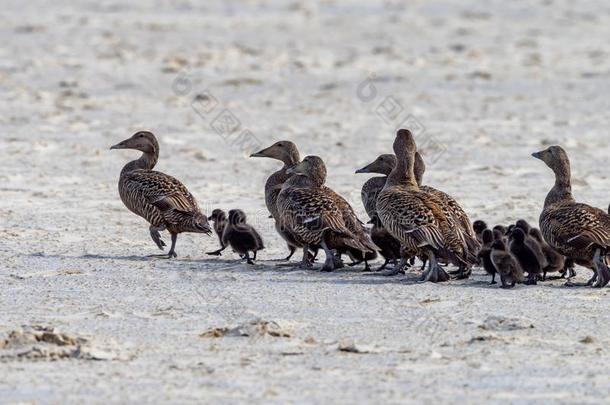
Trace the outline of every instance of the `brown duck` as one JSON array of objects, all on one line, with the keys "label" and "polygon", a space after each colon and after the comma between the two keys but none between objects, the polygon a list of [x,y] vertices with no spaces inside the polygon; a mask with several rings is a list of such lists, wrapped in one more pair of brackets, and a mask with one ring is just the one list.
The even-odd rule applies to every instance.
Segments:
[{"label": "brown duck", "polygon": [[[610,215],[603,210],[581,203],[576,202],[572,194],[570,161],[565,150],[559,146],[551,146],[544,150],[533,154],[532,156],[543,161],[555,173],[555,184],[546,197],[543,210],[540,216],[540,229],[545,240],[550,246],[567,258],[582,266],[586,267],[594,271],[594,276],[585,284],[600,288],[610,283],[610,270],[605,263],[605,257],[610,247]],[[568,282],[568,285],[583,285]]]},{"label": "brown duck", "polygon": [[166,258],[178,257],[175,251],[177,237],[179,233],[187,232],[211,234],[211,230],[206,217],[202,214],[194,197],[180,181],[166,174],[152,170],[158,161],[159,153],[159,145],[155,137],[151,132],[141,131],[136,133],[131,137],[111,147],[111,149],[131,149],[141,151],[142,157],[125,165],[121,172],[119,182],[119,193],[122,201],[129,210],[147,220],[150,224],[150,235],[160,250],[166,245],[161,239],[159,231],[168,230],[171,235],[171,247]]},{"label": "brown duck", "polygon": [[[291,233],[297,237],[299,242],[303,244],[305,253],[313,245],[319,245],[325,250],[326,259],[322,271],[333,271],[337,266],[337,259],[331,250],[346,246],[359,250],[364,253],[373,252],[379,248],[372,241],[351,207],[346,201],[332,190],[324,185],[326,178],[326,168],[322,159],[316,156],[307,156],[303,161],[288,170],[288,174],[295,174],[285,182],[278,197],[277,205],[281,221]],[[311,263],[304,254],[302,265],[310,267]]]},{"label": "brown duck", "polygon": [[415,255],[421,249],[425,250],[429,259],[429,268],[422,277],[422,281],[440,282],[449,280],[449,276],[438,263],[437,256],[445,257],[456,263],[467,265],[476,262],[476,256],[470,254],[465,240],[465,232],[460,225],[447,211],[442,202],[435,195],[422,191],[417,183],[414,171],[416,145],[411,132],[405,129],[400,129],[397,134],[393,147],[396,158],[396,165],[388,177],[386,183],[377,200],[377,212],[386,229],[396,238],[401,241],[408,255]]},{"label": "brown duck", "polygon": [[[265,203],[267,208],[275,222],[275,228],[278,233],[285,241],[289,250],[289,254],[285,259],[287,262],[292,257],[297,248],[302,248],[303,246],[297,239],[281,222],[281,218],[278,212],[277,205],[277,199],[283,185],[292,175],[287,173],[288,169],[300,162],[300,155],[295,143],[288,141],[278,141],[269,147],[253,154],[249,157],[262,157],[269,158],[281,161],[285,165],[270,176],[265,183]],[[311,253],[307,252],[308,257],[311,257]],[[313,245],[312,250],[317,251]]]}]

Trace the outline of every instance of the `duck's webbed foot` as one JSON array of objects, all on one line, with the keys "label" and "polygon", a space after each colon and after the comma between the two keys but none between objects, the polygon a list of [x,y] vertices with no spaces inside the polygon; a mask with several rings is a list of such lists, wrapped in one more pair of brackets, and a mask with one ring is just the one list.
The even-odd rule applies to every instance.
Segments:
[{"label": "duck's webbed foot", "polygon": [[450,276],[438,263],[434,254],[430,252],[429,263],[429,269],[421,276],[420,282],[431,282],[436,283],[441,282],[445,282],[450,280]]},{"label": "duck's webbed foot", "polygon": [[489,284],[492,285],[497,284],[496,280],[495,282],[496,273],[494,273],[493,275],[492,273],[492,278]]},{"label": "duck's webbed foot", "polygon": [[253,260],[254,259],[250,257],[249,252],[246,252],[244,256],[245,259],[247,264],[253,265],[255,264]]},{"label": "duck's webbed foot", "polygon": [[150,226],[149,231],[150,231],[150,235],[152,239],[160,250],[163,250],[166,245],[164,241],[161,238],[161,236],[159,230],[163,230],[153,226]]},{"label": "duck's webbed foot", "polygon": [[223,247],[215,251],[210,252],[206,252],[207,255],[216,256],[221,256],[223,251],[227,248],[225,247]]},{"label": "duck's webbed foot", "polygon": [[603,260],[601,254],[601,250],[598,248],[593,259],[596,270],[597,281],[591,285],[595,288],[602,288],[606,286],[610,281],[610,270]]},{"label": "duck's webbed foot", "polygon": [[457,272],[458,273],[449,273],[453,275],[452,279],[459,280],[468,279],[470,276],[472,272],[471,268],[467,268],[464,264],[460,264],[459,268]]},{"label": "duck's webbed foot", "polygon": [[592,277],[585,283],[579,282],[573,282],[569,279],[564,285],[564,286],[569,287],[589,287],[594,285],[597,280],[597,271],[594,271],[594,273]]},{"label": "duck's webbed foot", "polygon": [[537,285],[538,275],[534,273],[530,273],[524,283],[526,285]]},{"label": "duck's webbed foot", "polygon": [[[378,268],[374,271],[379,272],[385,269],[389,263],[390,261],[390,259],[385,259],[384,263]],[[396,263],[395,264],[396,266]]]}]

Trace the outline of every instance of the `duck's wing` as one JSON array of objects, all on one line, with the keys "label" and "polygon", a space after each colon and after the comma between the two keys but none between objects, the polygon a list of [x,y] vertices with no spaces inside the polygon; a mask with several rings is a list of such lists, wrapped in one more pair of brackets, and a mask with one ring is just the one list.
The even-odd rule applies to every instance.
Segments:
[{"label": "duck's wing", "polygon": [[310,230],[315,230],[322,231],[328,229],[338,233],[343,234],[349,237],[354,237],[353,233],[348,229],[343,218],[342,211],[337,205],[335,200],[324,189],[306,188],[291,189],[284,201],[282,212],[290,217],[295,225],[303,227]]},{"label": "duck's wing", "polygon": [[157,208],[168,223],[178,225],[182,225],[194,231],[211,232],[207,219],[200,211],[195,199],[185,186],[178,180],[173,177],[160,172],[139,170],[128,173],[124,181],[129,190],[133,190],[138,195],[138,199],[143,204],[149,204]]},{"label": "duck's wing", "polygon": [[579,249],[586,249],[592,246],[598,246],[605,249],[610,248],[610,215],[601,210],[582,203],[572,203],[558,206],[546,215],[543,222],[547,230],[546,234],[550,234],[555,239],[551,241],[551,245],[558,243],[562,245],[566,244]]}]

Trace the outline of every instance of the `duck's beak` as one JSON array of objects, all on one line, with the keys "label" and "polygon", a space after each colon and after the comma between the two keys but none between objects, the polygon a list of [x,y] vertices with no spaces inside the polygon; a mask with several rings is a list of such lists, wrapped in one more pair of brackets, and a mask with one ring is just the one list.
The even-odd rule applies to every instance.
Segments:
[{"label": "duck's beak", "polygon": [[541,152],[535,152],[534,154],[533,152],[531,156],[537,159],[542,159],[541,156]]},{"label": "duck's beak", "polygon": [[355,171],[355,174],[370,173],[369,167],[372,165],[370,164],[362,168]]},{"label": "duck's beak", "polygon": [[110,150],[124,149],[128,149],[129,148],[127,144],[127,140],[126,140],[124,141],[123,141],[110,147]]},{"label": "duck's beak", "polygon": [[250,157],[270,157],[267,153],[267,152],[269,148],[266,148],[250,155]]},{"label": "duck's beak", "polygon": [[206,219],[208,219],[208,221],[212,221],[212,216],[210,216]]}]

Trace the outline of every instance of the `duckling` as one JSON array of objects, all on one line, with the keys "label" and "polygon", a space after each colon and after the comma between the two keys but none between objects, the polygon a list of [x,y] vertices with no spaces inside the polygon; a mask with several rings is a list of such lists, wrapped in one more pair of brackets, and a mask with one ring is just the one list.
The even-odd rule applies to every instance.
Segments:
[{"label": "duckling", "polygon": [[535,228],[530,228],[529,235],[538,242],[547,260],[548,265],[543,268],[543,274],[542,279],[543,281],[547,279],[547,273],[557,272],[565,274],[566,268],[565,257],[556,251],[545,242],[543,238],[542,234],[539,229]]},{"label": "duckling", "polygon": [[[250,157],[263,157],[278,160],[284,164],[282,168],[273,173],[267,180],[265,184],[265,203],[267,208],[275,222],[275,228],[278,233],[285,241],[289,250],[289,254],[284,260],[289,262],[297,248],[303,247],[296,238],[281,222],[277,207],[277,198],[285,181],[292,176],[286,172],[291,167],[297,164],[300,160],[300,155],[297,146],[292,142],[283,140],[275,143],[269,147],[250,155]],[[308,260],[313,260],[311,256],[311,252],[307,251]]]},{"label": "duckling", "polygon": [[523,219],[519,219],[515,224],[514,226],[522,229],[527,236],[532,228],[532,227],[527,221]]},{"label": "duckling", "polygon": [[496,284],[495,278],[497,271],[491,259],[492,246],[494,239],[493,232],[489,229],[484,229],[481,234],[482,242],[483,242],[482,247],[478,254],[478,258],[479,257],[484,269],[488,274],[492,276],[491,285]]},{"label": "duckling", "polygon": [[[558,252],[576,263],[594,271],[594,275],[585,285],[601,288],[610,283],[610,270],[606,264],[604,259],[610,247],[610,215],[603,210],[581,203],[576,202],[571,192],[571,171],[569,158],[565,150],[559,146],[551,146],[546,149],[532,154],[533,157],[541,160],[555,173],[555,184],[546,197],[543,210],[540,216],[540,229],[545,241]],[[584,285],[568,282],[568,286]]]},{"label": "duckling", "polygon": [[[221,244],[224,246],[230,245],[232,249],[246,260],[248,264],[253,264],[257,257],[257,252],[264,249],[264,244],[260,235],[254,227],[246,223],[246,215],[241,209],[231,209],[228,215],[228,222],[225,227],[222,238]],[[250,257],[250,252],[253,252],[253,258]]]},{"label": "duckling", "polygon": [[535,241],[527,237],[521,228],[516,227],[510,231],[509,238],[509,249],[510,251],[518,261],[522,269],[528,273],[528,277],[527,284],[536,285],[538,276],[542,273],[542,269],[548,265],[548,264],[540,247]]},{"label": "duckling", "polygon": [[371,239],[380,249],[379,253],[381,254],[384,259],[384,263],[376,271],[381,271],[385,269],[389,263],[393,263],[394,267],[397,272],[396,275],[400,270],[400,266],[398,266],[398,262],[401,258],[401,243],[389,233],[383,226],[376,213],[370,222],[373,226],[371,230]]},{"label": "duckling", "polygon": [[175,249],[178,234],[185,232],[211,234],[211,230],[206,217],[202,213],[194,197],[182,183],[173,177],[153,170],[158,160],[159,154],[159,145],[157,139],[150,131],[139,131],[129,138],[111,147],[110,150],[127,149],[142,151],[142,157],[125,165],[121,172],[119,182],[119,193],[122,201],[129,210],[147,220],[151,224],[149,229],[151,237],[159,249],[163,250],[165,244],[160,236],[160,231],[169,230],[171,237],[171,248],[167,255],[161,255],[167,258],[177,257]]},{"label": "duckling", "polygon": [[493,230],[496,231],[496,230],[502,233],[502,235],[506,235],[508,228],[506,226],[498,224],[493,227]]},{"label": "duckling", "polygon": [[440,200],[433,195],[422,191],[417,183],[414,170],[416,146],[412,133],[408,130],[402,129],[397,132],[393,147],[397,162],[377,200],[377,212],[386,229],[403,244],[403,248],[413,257],[421,248],[426,252],[429,258],[429,268],[420,281],[440,282],[449,280],[449,275],[439,266],[437,256],[450,258],[452,262],[469,263],[473,258],[468,256],[468,247],[464,241],[465,232],[452,216],[445,213],[445,208]]},{"label": "duckling", "polygon": [[510,252],[507,251],[505,244],[502,240],[495,240],[491,246],[491,253],[490,257],[493,265],[500,275],[502,287],[506,289],[514,287],[516,283],[520,283],[524,281],[523,270],[519,263]]},{"label": "duckling", "polygon": [[227,225],[227,218],[226,214],[223,210],[219,209],[214,209],[211,216],[207,219],[213,222],[213,226],[214,230],[218,237],[221,248],[215,251],[211,252],[207,252],[206,254],[216,256],[220,256],[227,246],[223,243],[222,238],[225,229]]},{"label": "duckling", "polygon": [[475,221],[474,221],[472,226],[476,236],[480,243],[483,243],[482,236],[483,231],[487,229],[488,229],[488,227],[487,223],[481,220],[477,220]]},{"label": "duckling", "polygon": [[493,232],[493,237],[494,241],[497,240],[501,240],[505,242],[506,242],[505,233],[504,233],[499,229],[494,229]]},{"label": "duckling", "polygon": [[[331,250],[344,246],[348,246],[366,253],[378,250],[378,248],[372,241],[346,200],[324,185],[326,178],[326,167],[322,159],[317,156],[307,156],[303,161],[288,170],[288,174],[295,174],[285,182],[278,197],[277,204],[282,223],[293,233],[304,246],[304,252],[309,249],[310,245],[321,245],[327,257],[322,271],[333,271],[337,265],[337,259]],[[304,255],[302,266],[311,267]]]}]

